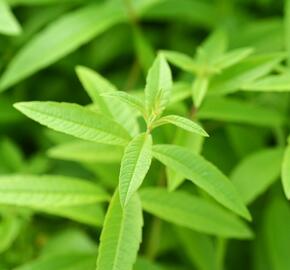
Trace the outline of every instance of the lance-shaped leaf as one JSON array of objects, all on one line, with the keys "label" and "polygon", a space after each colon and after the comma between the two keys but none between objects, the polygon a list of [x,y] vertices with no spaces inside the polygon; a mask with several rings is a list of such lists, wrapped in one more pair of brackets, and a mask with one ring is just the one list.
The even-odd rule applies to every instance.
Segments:
[{"label": "lance-shaped leaf", "polygon": [[168,124],[172,124],[185,130],[190,132],[198,134],[205,137],[209,136],[205,130],[199,125],[193,121],[187,118],[176,115],[168,115],[158,119],[155,123],[154,121],[153,127],[162,126],[160,125]]},{"label": "lance-shaped leaf", "polygon": [[257,55],[251,56],[244,60],[234,65],[227,69],[219,75],[215,76],[212,80],[208,91],[212,94],[222,95],[238,91],[242,87],[244,83],[248,83],[253,81],[265,75],[271,71],[275,66],[285,58],[285,54],[279,53],[272,53],[274,54]]},{"label": "lance-shaped leaf", "polygon": [[285,92],[283,91],[289,92],[290,90],[290,72],[285,72],[287,73],[276,75],[270,75],[252,82],[246,83],[242,86],[242,90],[248,91],[252,91],[279,92]]},{"label": "lance-shaped leaf", "polygon": [[223,54],[220,58],[215,61],[214,65],[219,69],[225,69],[235,64],[236,64],[242,60],[247,57],[253,52],[253,48],[241,48],[239,49],[233,50],[227,53]]},{"label": "lance-shaped leaf", "polygon": [[132,196],[141,185],[150,167],[152,158],[152,138],[150,134],[142,133],[133,139],[128,145],[125,150],[125,152],[121,162],[121,165],[119,179],[119,186],[120,198],[122,206],[125,207],[130,200]]},{"label": "lance-shaped leaf", "polygon": [[213,165],[202,157],[183,147],[172,145],[155,145],[153,148],[153,155],[169,168],[181,174],[185,177],[204,190],[223,205],[229,209],[250,220],[250,215],[239,194],[233,185],[226,176]]},{"label": "lance-shaped leaf", "polygon": [[265,149],[252,154],[241,161],[233,171],[231,176],[231,180],[237,188],[246,204],[249,204],[261,194],[276,180],[277,180],[280,174],[283,151],[281,148],[276,148],[272,149]]},{"label": "lance-shaped leaf", "polygon": [[17,109],[32,119],[50,128],[76,137],[82,139],[95,142],[116,145],[126,145],[130,139],[130,135],[117,123],[103,115],[90,111],[76,104],[51,102],[36,102],[21,102],[14,105]]},{"label": "lance-shaped leaf", "polygon": [[[282,166],[282,182],[284,190],[285,193],[287,198],[290,200],[290,145],[288,142],[288,145],[285,150],[284,155]],[[290,142],[289,138],[288,141]]]},{"label": "lance-shaped leaf", "polygon": [[115,145],[102,144],[90,142],[76,140],[71,142],[58,145],[48,150],[48,156],[58,159],[76,161],[88,163],[113,163],[120,162],[123,155],[123,147],[119,147]]},{"label": "lance-shaped leaf", "polygon": [[106,79],[99,74],[93,70],[79,65],[76,69],[77,74],[84,88],[94,103],[97,104],[101,112],[107,116],[111,117],[120,124],[133,136],[139,134],[139,128],[137,120],[135,115],[133,111],[129,108],[127,104],[123,104],[119,99],[113,99],[109,96],[107,97],[106,95],[121,93],[115,86]]},{"label": "lance-shaped leaf", "polygon": [[180,191],[169,192],[161,188],[146,188],[141,190],[140,194],[143,208],[148,212],[156,216],[169,222],[195,230],[204,233],[232,238],[250,238],[252,234],[249,228],[239,219],[231,213],[225,210],[217,205],[199,197]]},{"label": "lance-shaped leaf", "polygon": [[206,119],[247,124],[258,125],[256,126],[274,127],[281,126],[285,121],[284,115],[275,110],[245,101],[239,100],[235,98],[229,98],[213,97],[205,100],[204,105],[198,110],[197,115],[198,119]]},{"label": "lance-shaped leaf", "polygon": [[9,35],[15,35],[20,34],[21,30],[21,28],[19,24],[11,11],[9,6],[6,2],[6,0],[0,0],[0,33],[1,33]]},{"label": "lance-shaped leaf", "polygon": [[146,112],[143,103],[142,99],[137,96],[134,96],[122,91],[116,91],[105,94],[104,93],[104,97],[115,98],[124,103],[129,105],[131,107],[136,110],[143,115],[146,115]]},{"label": "lance-shaped leaf", "polygon": [[125,270],[132,269],[137,257],[138,251],[142,236],[142,231],[143,221],[141,203],[138,195],[135,193],[125,208],[121,207],[118,189],[116,191],[110,203],[105,219],[103,229],[101,234],[99,251],[97,261],[97,270]]},{"label": "lance-shaped leaf", "polygon": [[62,176],[50,175],[39,176],[25,175],[2,175],[0,178],[0,203],[12,205],[15,205],[31,207],[37,209],[50,206],[54,207],[61,206],[69,206],[85,204],[101,201],[106,201],[108,198],[108,194],[103,189],[96,185],[85,180]]},{"label": "lance-shaped leaf", "polygon": [[148,116],[153,115],[158,115],[162,113],[169,101],[172,85],[172,79],[171,72],[170,68],[163,55],[159,54],[155,60],[149,71],[146,79],[145,96],[145,105]]},{"label": "lance-shaped leaf", "polygon": [[196,78],[192,85],[192,93],[194,104],[196,108],[199,108],[202,102],[206,95],[208,88],[209,80],[210,79],[204,76],[200,76]]},{"label": "lance-shaped leaf", "polygon": [[184,70],[185,71],[192,73],[194,73],[198,72],[199,68],[199,66],[194,59],[187,55],[179,52],[173,51],[162,51],[163,54],[169,62]]},{"label": "lance-shaped leaf", "polygon": [[125,18],[121,9],[119,11],[114,3],[107,2],[109,3],[94,5],[89,5],[65,15],[58,20],[54,22],[34,37],[19,52],[14,58],[5,72],[1,79],[0,88],[4,90],[23,79],[55,62],[64,56],[70,53],[97,35],[103,32],[113,25],[121,21]]}]

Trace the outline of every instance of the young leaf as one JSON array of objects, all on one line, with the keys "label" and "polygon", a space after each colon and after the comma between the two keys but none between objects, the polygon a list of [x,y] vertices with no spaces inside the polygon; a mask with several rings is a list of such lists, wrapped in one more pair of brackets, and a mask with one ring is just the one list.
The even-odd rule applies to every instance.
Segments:
[{"label": "young leaf", "polygon": [[119,193],[117,189],[111,201],[105,219],[104,226],[101,234],[99,251],[97,261],[97,270],[125,270],[132,269],[134,263],[135,263],[142,236],[142,231],[143,221],[141,203],[138,194],[134,194],[128,203],[126,207],[122,209],[120,202]]},{"label": "young leaf", "polygon": [[205,130],[199,125],[193,121],[184,117],[179,116],[175,115],[168,115],[158,119],[155,123],[154,121],[153,127],[155,127],[169,123],[181,128],[187,131],[198,134],[202,136],[208,137],[209,136]]},{"label": "young leaf", "polygon": [[267,74],[285,58],[285,54],[279,53],[274,53],[270,54],[264,54],[251,56],[246,59],[227,69],[219,75],[215,76],[211,81],[209,89],[209,93],[219,95],[223,95],[235,92],[242,88],[243,84],[251,82]]},{"label": "young leaf", "polygon": [[133,139],[128,145],[125,150],[125,152],[121,162],[120,174],[119,179],[119,188],[121,204],[124,208],[126,206],[132,196],[141,185],[150,167],[152,158],[152,138],[150,134],[142,133]]},{"label": "young leaf", "polygon": [[51,102],[36,102],[21,102],[14,105],[17,109],[27,116],[43,125],[55,130],[74,136],[81,139],[102,143],[116,145],[126,145],[130,139],[130,135],[117,123],[110,119],[102,115],[88,110],[76,104]]},{"label": "young leaf", "polygon": [[235,216],[225,210],[217,205],[199,197],[180,191],[169,192],[161,188],[148,188],[140,190],[140,194],[142,203],[144,210],[156,216],[169,222],[195,230],[203,233],[232,238],[249,238],[253,235],[248,227],[240,220]]},{"label": "young leaf", "polygon": [[270,91],[277,92],[285,92],[283,91],[289,92],[290,90],[290,73],[288,72],[284,74],[274,75],[270,75],[252,82],[246,83],[242,86],[242,90],[249,91],[259,91],[272,92]]},{"label": "young leaf", "polygon": [[185,54],[179,52],[173,51],[162,51],[162,53],[169,62],[184,70],[185,71],[192,73],[197,73],[199,69],[199,65],[190,57]]},{"label": "young leaf", "polygon": [[229,209],[250,220],[250,215],[241,198],[235,188],[226,176],[221,173],[215,166],[200,156],[190,151],[183,147],[171,145],[155,145],[153,148],[153,155],[168,167],[173,170],[181,174],[190,180],[199,187],[206,191],[209,194],[216,200]]},{"label": "young leaf", "polygon": [[50,157],[64,160],[68,160],[89,163],[113,163],[120,162],[123,155],[123,147],[119,147],[115,145],[101,144],[97,143],[89,142],[75,140],[68,143],[61,144],[52,148],[48,150],[48,154]]},{"label": "young leaf", "polygon": [[280,174],[280,168],[282,160],[283,152],[282,148],[275,148],[273,149],[265,149],[252,154],[241,161],[233,171],[230,178],[240,193],[243,199],[246,204],[250,204],[252,202],[272,184],[276,180],[277,180]]},{"label": "young leaf", "polygon": [[106,192],[98,186],[85,180],[62,176],[48,175],[41,176],[23,175],[0,175],[0,203],[12,205],[26,206],[37,209],[41,209],[41,207],[46,207],[69,206],[85,204],[107,200],[108,196]]},{"label": "young leaf", "polygon": [[142,99],[136,96],[134,96],[122,91],[114,91],[116,92],[111,92],[107,94],[104,94],[104,97],[116,98],[117,99],[124,103],[128,104],[131,107],[136,110],[143,115],[146,115],[146,112],[143,103]]},{"label": "young leaf", "polygon": [[113,117],[115,121],[124,126],[128,133],[132,136],[139,134],[139,128],[138,123],[133,111],[129,108],[127,104],[123,104],[119,99],[112,99],[109,95],[108,97],[105,95],[115,94],[117,95],[124,92],[117,91],[117,88],[107,80],[99,74],[93,70],[79,65],[76,69],[77,74],[84,88],[94,103],[97,104],[101,111],[104,115]]},{"label": "young leaf", "polygon": [[264,107],[234,98],[217,98],[212,97],[205,100],[203,106],[198,110],[197,115],[198,119],[208,119],[229,122],[233,122],[246,124],[250,124],[260,126],[271,127],[275,127],[283,125],[285,123],[285,119],[283,115],[277,111],[269,108]]},{"label": "young leaf", "polygon": [[0,88],[2,91],[40,70],[48,66],[76,49],[97,35],[105,31],[113,25],[125,19],[121,10],[117,10],[115,5],[109,1],[108,3],[95,5],[93,4],[72,12],[65,15],[38,34],[20,50],[18,54],[14,58],[3,75],[0,82]]},{"label": "young leaf", "polygon": [[289,143],[285,150],[284,155],[282,166],[282,182],[284,190],[286,196],[290,201],[290,145]]},{"label": "young leaf", "polygon": [[163,55],[159,54],[155,60],[148,73],[146,81],[145,94],[145,104],[146,110],[148,117],[152,115],[157,116],[162,113],[170,99],[170,96],[172,84],[172,80],[170,68]]},{"label": "young leaf", "polygon": [[21,28],[19,24],[11,11],[9,6],[6,2],[6,0],[0,0],[0,33],[1,33],[9,35],[16,35],[20,34],[21,30]]},{"label": "young leaf", "polygon": [[203,100],[204,99],[208,89],[209,80],[207,77],[203,76],[200,76],[196,78],[192,85],[192,92],[194,104],[196,108],[199,108]]}]

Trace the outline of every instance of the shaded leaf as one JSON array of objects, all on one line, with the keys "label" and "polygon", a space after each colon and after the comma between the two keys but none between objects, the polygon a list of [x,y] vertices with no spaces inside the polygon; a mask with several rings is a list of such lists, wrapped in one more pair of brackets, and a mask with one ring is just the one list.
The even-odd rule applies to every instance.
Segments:
[{"label": "shaded leaf", "polygon": [[17,35],[21,33],[21,27],[18,22],[17,20],[14,16],[6,0],[0,0],[0,33],[2,33],[8,35]]}]

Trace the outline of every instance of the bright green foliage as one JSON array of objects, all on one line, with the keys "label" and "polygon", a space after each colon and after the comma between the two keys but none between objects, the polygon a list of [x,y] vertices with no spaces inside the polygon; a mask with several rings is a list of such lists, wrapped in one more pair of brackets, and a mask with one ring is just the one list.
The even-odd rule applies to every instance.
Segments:
[{"label": "bright green foliage", "polygon": [[283,150],[279,148],[275,149],[265,149],[256,153],[252,154],[241,161],[234,170],[231,175],[231,179],[235,185],[242,196],[245,203],[249,204],[252,202],[261,194],[276,180],[277,180],[280,174]]},{"label": "bright green foliage", "polygon": [[104,227],[101,235],[100,244],[97,262],[97,270],[126,270],[131,269],[136,259],[142,235],[142,230],[143,222],[141,204],[140,199],[136,193],[128,202],[126,207],[122,209],[118,189],[114,195],[110,203],[110,205],[105,218]]},{"label": "bright green foliage", "polygon": [[120,162],[123,154],[123,148],[115,145],[102,144],[90,142],[74,140],[74,141],[58,145],[48,150],[48,156],[59,159],[77,161],[81,162],[94,163],[109,163]]},{"label": "bright green foliage", "polygon": [[94,184],[88,182],[84,180],[71,178],[70,177],[49,175],[43,176],[17,175],[6,175],[0,176],[0,202],[4,204],[26,206],[38,209],[42,207],[46,207],[69,206],[85,204],[96,202],[104,201],[108,200],[108,195],[101,188]]},{"label": "bright green foliage", "polygon": [[290,146],[288,145],[285,150],[282,166],[282,181],[284,190],[287,198],[290,200]]},{"label": "bright green foliage", "polygon": [[120,174],[119,179],[119,186],[120,198],[122,206],[125,207],[130,200],[132,196],[141,185],[150,167],[152,158],[152,138],[150,134],[142,133],[134,138],[128,145],[125,150],[124,155],[121,162]]},{"label": "bright green foliage", "polygon": [[107,116],[111,116],[115,121],[124,126],[125,129],[133,136],[137,134],[139,129],[135,117],[132,117],[132,111],[124,104],[118,101],[102,95],[119,93],[116,87],[100,75],[94,71],[90,69],[85,67],[80,66],[75,69],[84,88],[92,100],[99,108],[102,113]]},{"label": "bright green foliage", "polygon": [[120,125],[109,118],[101,115],[75,104],[50,102],[38,102],[28,102],[18,103],[14,105],[18,110],[39,123],[53,129],[85,140],[116,145],[124,145],[129,141],[130,137],[129,135]]},{"label": "bright green foliage", "polygon": [[154,119],[160,115],[165,108],[169,101],[172,85],[172,81],[170,68],[162,54],[160,54],[156,59],[150,69],[146,80],[145,95],[145,105],[146,111],[150,122],[150,118]]},{"label": "bright green foliage", "polygon": [[207,77],[203,76],[198,76],[193,83],[192,88],[193,99],[194,103],[197,108],[200,107],[201,104],[206,94],[208,88],[209,80]]},{"label": "bright green foliage", "polygon": [[186,118],[175,115],[166,115],[155,122],[154,125],[155,127],[169,123],[174,125],[187,131],[190,132],[198,134],[202,136],[209,136],[204,129],[194,122]]},{"label": "bright green foliage", "polygon": [[243,203],[238,193],[227,177],[224,175],[213,165],[200,156],[180,146],[168,145],[157,145],[153,147],[153,155],[172,170],[176,171],[193,182],[193,183],[204,190],[219,202],[228,208],[232,210],[245,218],[250,219],[250,215]]},{"label": "bright green foliage", "polygon": [[205,233],[220,236],[234,238],[251,238],[252,233],[246,225],[236,217],[217,205],[199,197],[180,191],[169,192],[164,189],[158,188],[147,188],[140,191],[140,193],[143,207],[146,211],[155,215],[169,222]]},{"label": "bright green foliage", "polygon": [[21,28],[19,24],[14,16],[11,11],[9,6],[6,2],[6,0],[0,0],[0,33],[6,34],[9,35],[15,35],[20,34],[21,30]]}]

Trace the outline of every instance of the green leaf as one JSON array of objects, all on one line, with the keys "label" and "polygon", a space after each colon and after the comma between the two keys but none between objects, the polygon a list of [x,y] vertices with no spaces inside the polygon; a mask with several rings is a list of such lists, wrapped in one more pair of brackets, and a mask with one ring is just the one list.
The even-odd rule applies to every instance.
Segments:
[{"label": "green leaf", "polygon": [[121,165],[119,179],[119,188],[121,204],[124,208],[130,200],[132,196],[141,185],[150,167],[152,158],[152,139],[151,135],[146,133],[142,133],[133,139],[128,145],[125,150],[125,152],[121,162]]},{"label": "green leaf", "polygon": [[129,105],[131,107],[136,110],[143,115],[146,115],[146,112],[143,103],[142,99],[136,96],[134,96],[122,91],[114,91],[116,92],[111,92],[107,94],[104,94],[104,98],[105,97],[115,98],[124,103]]},{"label": "green leaf", "polygon": [[21,33],[21,27],[11,11],[9,6],[6,1],[7,0],[0,0],[0,33],[2,33],[8,35],[17,35]]},{"label": "green leaf", "polygon": [[162,51],[162,53],[169,62],[184,70],[185,71],[192,73],[197,73],[199,69],[199,67],[198,63],[195,62],[194,59],[185,54],[175,51]]},{"label": "green leaf", "polygon": [[206,95],[208,88],[209,83],[209,79],[207,77],[203,76],[199,76],[198,78],[197,76],[192,85],[192,92],[194,104],[196,108],[199,108]]},{"label": "green leaf", "polygon": [[155,55],[154,50],[149,42],[141,30],[136,27],[134,27],[133,32],[134,43],[135,49],[139,63],[142,68],[144,73],[147,74],[148,71],[154,61]]},{"label": "green leaf", "polygon": [[67,218],[84,224],[95,226],[102,226],[104,218],[104,211],[102,207],[100,205],[96,204],[88,204],[84,205],[65,206],[61,207],[44,207],[38,210],[49,214]]},{"label": "green leaf", "polygon": [[108,199],[107,193],[98,186],[85,180],[62,176],[48,175],[39,176],[25,175],[0,175],[0,203],[12,205],[25,206],[37,209],[41,209],[41,207],[46,207],[69,206],[85,204],[96,202],[104,201]]},{"label": "green leaf", "polygon": [[68,160],[81,162],[88,163],[113,163],[120,162],[123,155],[123,147],[119,147],[115,145],[111,145],[88,142],[75,140],[68,143],[61,144],[52,148],[48,149],[48,154],[50,157],[64,160]]},{"label": "green leaf", "polygon": [[190,151],[183,147],[172,145],[155,145],[153,148],[153,155],[168,167],[173,170],[181,174],[185,177],[204,190],[220,203],[231,210],[248,219],[250,219],[250,215],[241,198],[235,188],[226,176],[221,173],[215,166],[200,156],[191,151]]},{"label": "green leaf", "polygon": [[14,58],[3,75],[0,82],[0,88],[2,91],[40,70],[52,64],[90,40],[97,35],[102,33],[115,24],[125,19],[122,10],[118,10],[118,6],[116,6],[109,1],[108,3],[95,5],[90,5],[70,13],[66,14],[58,20],[54,22],[45,29],[32,38],[19,52]]},{"label": "green leaf", "polygon": [[99,74],[93,70],[79,65],[76,69],[77,74],[84,88],[94,103],[97,104],[100,110],[104,115],[113,117],[114,120],[120,124],[133,136],[139,134],[139,128],[138,123],[133,111],[129,108],[127,104],[123,104],[120,100],[111,98],[110,95],[118,94],[123,92],[117,90],[117,88],[107,80]]},{"label": "green leaf", "polygon": [[85,270],[83,269],[93,270],[95,263],[95,255],[88,253],[78,253],[75,252],[67,254],[59,254],[52,256],[42,257],[31,262],[27,263],[22,266],[13,269],[16,270],[53,270],[51,269],[60,270]]},{"label": "green leaf", "polygon": [[276,75],[270,75],[254,81],[252,82],[246,83],[242,86],[242,90],[249,91],[256,91],[277,92],[285,92],[283,91],[289,92],[290,90],[290,74],[288,71],[288,73]]},{"label": "green leaf", "polygon": [[260,126],[271,127],[275,127],[283,125],[285,123],[285,119],[283,115],[277,111],[269,108],[264,107],[234,98],[227,98],[213,97],[205,100],[203,105],[196,114],[199,120],[207,119],[228,122],[233,122],[237,123],[250,124]]},{"label": "green leaf", "polygon": [[246,204],[250,204],[252,202],[261,194],[276,180],[277,180],[280,174],[280,169],[282,161],[283,151],[281,148],[274,148],[272,149],[264,149],[254,153],[248,156],[239,163],[234,169],[230,177],[237,189],[241,194],[243,199]]},{"label": "green leaf", "polygon": [[290,201],[290,145],[289,143],[285,150],[284,155],[282,166],[282,182],[284,190],[286,196]]},{"label": "green leaf", "polygon": [[205,130],[199,125],[193,121],[187,118],[176,115],[167,115],[163,117],[154,122],[153,127],[157,127],[161,125],[167,124],[169,123],[181,128],[189,132],[195,133],[200,135],[203,136],[207,137],[209,136]]},{"label": "green leaf", "polygon": [[219,69],[225,69],[230,67],[231,66],[236,64],[245,58],[249,56],[253,52],[253,48],[240,48],[228,52],[224,54],[218,59],[215,61],[214,65]]},{"label": "green leaf", "polygon": [[126,207],[122,209],[120,202],[119,193],[117,189],[110,203],[105,220],[103,229],[101,235],[99,252],[97,260],[97,270],[127,270],[132,268],[136,260],[138,251],[142,236],[142,231],[143,221],[141,203],[138,195],[136,193],[128,203]]},{"label": "green leaf", "polygon": [[289,67],[290,63],[290,1],[288,0],[286,0],[284,3],[284,14],[285,12],[284,20],[285,38],[286,47],[287,55],[287,63]]},{"label": "green leaf", "polygon": [[267,74],[285,58],[285,55],[281,53],[274,53],[270,54],[263,54],[251,56],[235,65],[227,69],[219,75],[213,77],[211,81],[209,89],[209,93],[217,95],[223,95],[235,92],[242,88],[243,84],[251,82]]},{"label": "green leaf", "polygon": [[152,115],[157,116],[162,113],[169,101],[172,85],[172,80],[170,68],[164,57],[160,53],[155,60],[148,73],[146,81],[145,94],[145,100],[146,110],[148,117]]},{"label": "green leaf", "polygon": [[290,269],[289,251],[290,247],[290,237],[289,233],[290,223],[290,212],[289,205],[286,201],[279,198],[275,198],[269,206],[266,212],[264,223],[265,241],[266,249],[268,252],[266,253],[271,265],[271,269],[275,270]]},{"label": "green leaf", "polygon": [[116,145],[126,145],[130,139],[130,135],[117,123],[110,119],[102,115],[88,110],[76,104],[51,102],[36,102],[21,102],[14,105],[17,109],[27,116],[43,125],[55,130],[74,136],[81,139],[102,143]]},{"label": "green leaf", "polygon": [[209,66],[211,65],[224,54],[227,48],[227,37],[224,31],[223,31],[219,29],[210,34],[198,49],[197,52],[197,57],[196,57],[198,62],[205,64]]},{"label": "green leaf", "polygon": [[156,216],[169,222],[195,230],[200,232],[224,237],[235,238],[252,238],[252,233],[248,227],[240,220],[238,218],[217,205],[199,197],[180,191],[169,192],[161,188],[147,188],[141,190],[140,193],[142,204],[144,210]]}]

